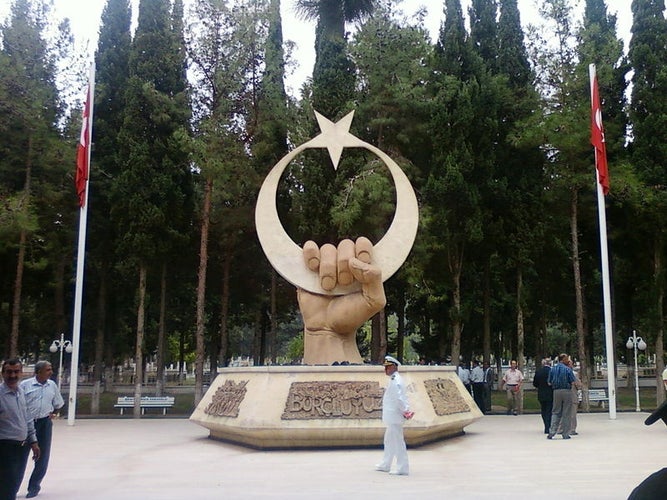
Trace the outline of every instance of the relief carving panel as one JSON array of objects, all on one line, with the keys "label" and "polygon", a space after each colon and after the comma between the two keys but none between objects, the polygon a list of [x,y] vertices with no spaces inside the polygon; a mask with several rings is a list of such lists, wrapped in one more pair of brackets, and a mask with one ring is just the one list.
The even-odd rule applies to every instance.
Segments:
[{"label": "relief carving panel", "polygon": [[243,400],[247,392],[246,386],[249,380],[237,382],[230,380],[226,380],[216,391],[212,398],[211,402],[204,411],[207,414],[215,416],[238,417],[240,404]]},{"label": "relief carving panel", "polygon": [[460,394],[454,382],[446,379],[439,378],[424,381],[425,387],[433,406],[435,412],[437,416],[449,415],[458,413],[469,412],[470,408],[468,404]]},{"label": "relief carving panel", "polygon": [[338,419],[380,419],[382,414],[382,400],[384,389],[376,382],[324,382],[292,382],[290,388],[284,411],[281,417],[284,420]]}]

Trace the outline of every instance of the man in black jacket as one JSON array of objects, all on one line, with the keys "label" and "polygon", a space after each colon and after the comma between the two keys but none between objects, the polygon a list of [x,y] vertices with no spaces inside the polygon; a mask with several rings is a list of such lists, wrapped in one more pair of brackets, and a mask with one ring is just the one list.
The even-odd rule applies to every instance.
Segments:
[{"label": "man in black jacket", "polygon": [[553,404],[553,389],[548,383],[549,376],[551,368],[551,362],[549,358],[544,358],[542,361],[542,366],[535,373],[533,381],[533,386],[537,388],[537,395],[541,410],[541,414],[544,425],[544,433],[548,434],[550,429]]},{"label": "man in black jacket", "polygon": [[[627,500],[653,500],[663,498],[667,489],[667,467],[652,474],[639,484],[631,493]],[[645,425],[651,425],[661,419],[667,426],[667,400],[645,420]]]}]

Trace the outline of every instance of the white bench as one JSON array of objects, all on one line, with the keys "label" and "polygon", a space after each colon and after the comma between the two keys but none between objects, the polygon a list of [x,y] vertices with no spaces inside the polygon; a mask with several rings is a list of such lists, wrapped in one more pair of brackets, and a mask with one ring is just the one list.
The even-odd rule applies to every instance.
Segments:
[{"label": "white bench", "polygon": [[[140,404],[141,410],[141,415],[145,414],[145,408],[161,408],[163,415],[166,415],[167,408],[172,408],[175,402],[175,398],[171,396],[155,397],[142,396]],[[120,414],[123,415],[125,408],[134,408],[134,396],[123,396],[118,398],[114,408],[120,408]]]},{"label": "white bench", "polygon": [[[609,399],[607,393],[605,389],[589,389],[588,391],[589,399],[589,403],[597,402],[600,407],[605,408],[605,403],[607,403]],[[579,391],[578,400],[581,404],[583,398],[582,391]]]}]

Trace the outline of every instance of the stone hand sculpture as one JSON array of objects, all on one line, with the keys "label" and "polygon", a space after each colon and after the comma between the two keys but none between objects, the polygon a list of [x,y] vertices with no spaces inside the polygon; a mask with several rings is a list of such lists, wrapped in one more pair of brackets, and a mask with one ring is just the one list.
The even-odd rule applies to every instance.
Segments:
[{"label": "stone hand sculpture", "polygon": [[354,242],[348,239],[341,241],[337,247],[326,243],[320,249],[314,241],[307,241],[303,248],[303,255],[305,263],[309,270],[319,274],[320,285],[324,291],[333,290],[337,284],[348,285],[357,280],[361,285],[361,290],[343,295],[325,295],[313,293],[301,288],[297,288],[297,297],[304,324],[304,364],[313,365],[347,362],[351,364],[359,364],[363,362],[356,343],[356,331],[367,320],[385,307],[386,301],[383,285],[381,269],[372,264],[372,255],[373,245],[367,238],[361,237]]}]

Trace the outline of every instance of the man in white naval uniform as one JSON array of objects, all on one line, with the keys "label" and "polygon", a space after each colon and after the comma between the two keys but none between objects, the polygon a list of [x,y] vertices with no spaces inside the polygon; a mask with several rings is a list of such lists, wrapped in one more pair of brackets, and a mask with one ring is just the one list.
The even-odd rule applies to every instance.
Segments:
[{"label": "man in white naval uniform", "polygon": [[[414,413],[410,411],[404,385],[398,371],[401,362],[390,356],[386,356],[384,363],[385,374],[391,378],[384,393],[382,407],[382,420],[387,425],[384,437],[384,454],[382,462],[376,465],[376,470],[397,475],[409,475],[409,467],[407,451],[403,433],[403,425],[405,420],[413,417]],[[396,469],[390,472],[394,457],[396,457]]]}]

